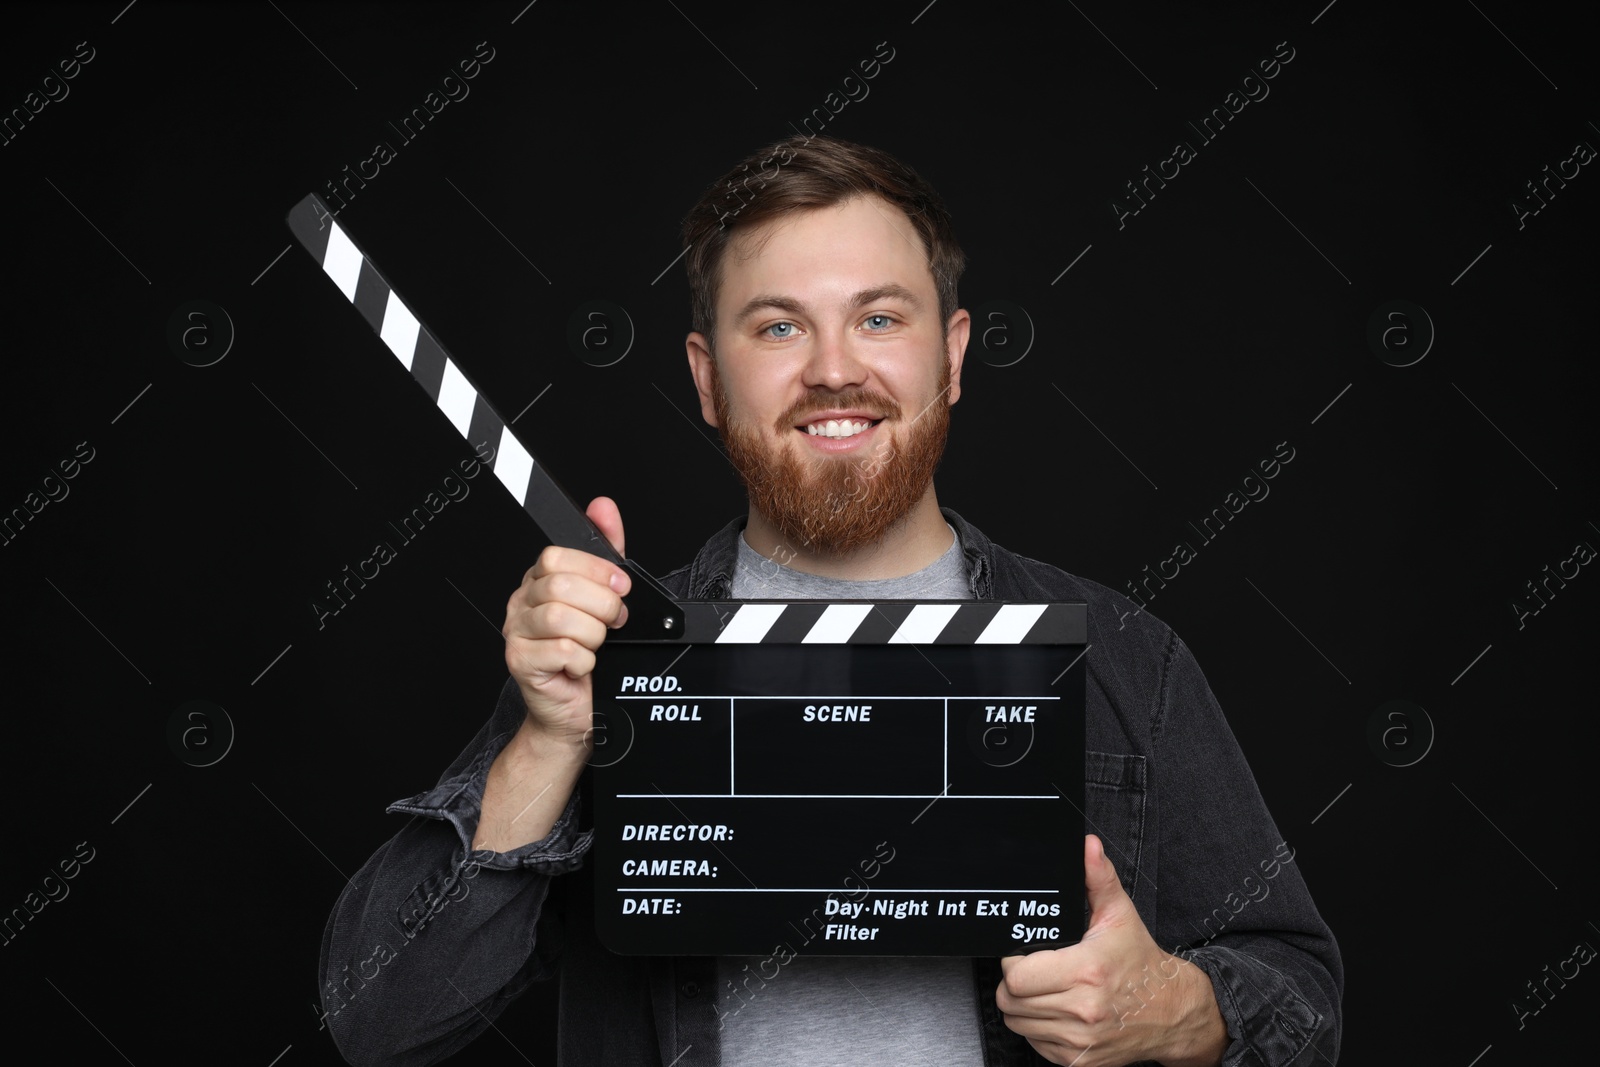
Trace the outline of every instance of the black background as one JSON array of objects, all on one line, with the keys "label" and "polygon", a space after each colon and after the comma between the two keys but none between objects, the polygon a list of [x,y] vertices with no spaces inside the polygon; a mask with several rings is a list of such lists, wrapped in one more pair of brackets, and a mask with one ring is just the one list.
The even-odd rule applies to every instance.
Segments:
[{"label": "black background", "polygon": [[[318,937],[345,879],[399,824],[382,806],[427,787],[486,717],[503,679],[503,605],[543,543],[514,501],[483,477],[320,631],[309,602],[471,452],[307,255],[290,245],[284,212],[359,161],[482,40],[496,57],[342,212],[406,298],[508,416],[540,398],[517,426],[578,499],[613,495],[628,522],[628,553],[659,574],[684,561],[744,500],[695,404],[680,341],[690,327],[677,224],[701,190],[747,153],[788,133],[885,40],[895,57],[824,132],[894,151],[941,190],[969,257],[962,306],[1009,300],[1032,319],[1031,349],[971,346],[938,494],[1002,545],[1122,590],[1284,440],[1295,460],[1149,604],[1194,648],[1345,956],[1347,1062],[1534,1063],[1579,1041],[1600,984],[1586,969],[1520,1029],[1511,999],[1582,940],[1596,945],[1588,662],[1597,579],[1586,568],[1520,628],[1511,604],[1526,582],[1600,538],[1592,478],[1596,179],[1587,166],[1521,227],[1510,203],[1581,141],[1599,145],[1591,41],[1569,9],[1450,2],[1420,15],[1360,0],[1265,5],[938,3],[710,6],[704,4],[166,5],[145,1],[0,12],[6,115],[84,40],[95,58],[0,151],[7,215],[2,511],[9,515],[82,440],[96,457],[2,549],[8,844],[0,903],[8,915],[81,840],[96,850],[69,888],[1,949],[10,1016],[82,1061],[338,1062],[314,1015]],[[1143,211],[1119,224],[1109,204],[1283,40],[1295,58]],[[551,989],[521,1002],[456,1062],[553,1061]],[[625,359],[595,368],[566,345],[572,311],[592,298],[624,306],[638,334]],[[188,767],[167,744],[167,720],[191,698],[223,706],[238,734],[220,763]],[[166,340],[173,311],[195,298],[225,307],[237,336],[221,362],[194,368]],[[1373,311],[1397,299],[1427,310],[1402,326],[1421,362],[1393,367],[1366,340]],[[1396,698],[1426,709],[1393,737],[1389,767],[1366,738],[1373,711]]]}]

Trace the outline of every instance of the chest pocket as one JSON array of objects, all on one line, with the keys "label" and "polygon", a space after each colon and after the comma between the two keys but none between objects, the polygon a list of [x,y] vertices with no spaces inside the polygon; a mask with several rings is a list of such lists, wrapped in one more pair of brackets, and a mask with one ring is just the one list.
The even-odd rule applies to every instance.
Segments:
[{"label": "chest pocket", "polygon": [[1141,902],[1141,893],[1151,880],[1140,876],[1147,792],[1147,764],[1144,756],[1085,751],[1085,798],[1087,822],[1086,830],[1100,837],[1115,868],[1124,890],[1137,906]]}]

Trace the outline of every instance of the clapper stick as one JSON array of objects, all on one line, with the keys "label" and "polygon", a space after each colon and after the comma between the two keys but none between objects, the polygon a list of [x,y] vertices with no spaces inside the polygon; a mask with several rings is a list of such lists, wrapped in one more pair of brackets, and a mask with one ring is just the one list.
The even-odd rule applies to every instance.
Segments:
[{"label": "clapper stick", "polygon": [[537,524],[551,544],[586,551],[628,569],[634,580],[629,596],[629,622],[616,633],[635,639],[669,639],[684,635],[684,613],[667,589],[634,561],[623,559],[496,409],[466,371],[406,303],[346,227],[336,222],[323,201],[313,192],[294,206],[285,218],[294,236],[362,316],[469,446],[485,441],[495,448],[491,468],[499,481]]}]

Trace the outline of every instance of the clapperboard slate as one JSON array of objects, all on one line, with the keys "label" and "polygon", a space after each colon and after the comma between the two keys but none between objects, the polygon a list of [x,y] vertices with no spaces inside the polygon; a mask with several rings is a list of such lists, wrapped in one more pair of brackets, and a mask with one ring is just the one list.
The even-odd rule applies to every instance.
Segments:
[{"label": "clapperboard slate", "polygon": [[677,601],[656,578],[616,553],[314,193],[287,215],[292,232],[468,443],[493,445],[492,471],[552,543],[604,557],[630,571],[629,622],[606,638],[594,670],[595,746],[592,761],[596,934],[606,947],[624,954],[765,955],[782,943],[797,952],[837,955],[1011,955],[1078,941],[1083,925],[1083,797],[1086,612],[1084,602],[915,601]]}]

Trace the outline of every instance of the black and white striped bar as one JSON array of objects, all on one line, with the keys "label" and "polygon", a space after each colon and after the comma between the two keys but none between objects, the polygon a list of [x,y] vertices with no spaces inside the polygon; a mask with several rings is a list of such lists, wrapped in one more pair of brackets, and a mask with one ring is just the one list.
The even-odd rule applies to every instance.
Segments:
[{"label": "black and white striped bar", "polygon": [[488,444],[495,449],[490,466],[499,481],[536,521],[552,543],[580,548],[619,563],[620,559],[562,488],[539,465],[532,454],[465,371],[421,321],[365,253],[314,193],[297,203],[287,216],[290,230],[469,445]]},{"label": "black and white striped bar", "polygon": [[717,644],[879,644],[954,645],[1075,644],[1086,640],[1082,605],[956,601],[948,602],[885,601],[881,602],[740,602],[715,639]]}]

